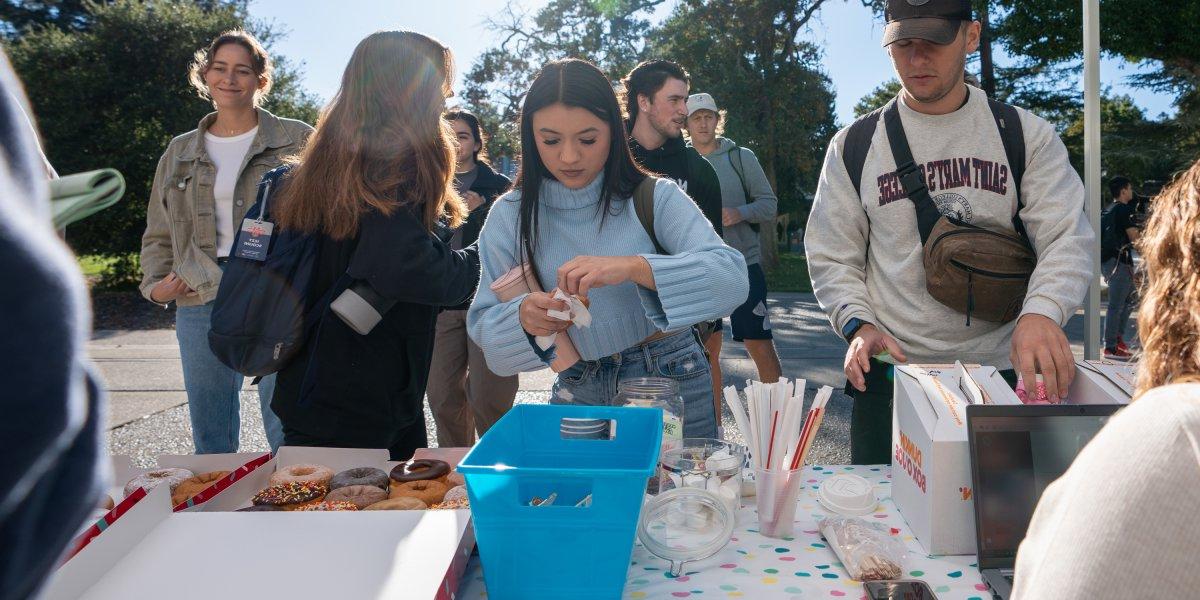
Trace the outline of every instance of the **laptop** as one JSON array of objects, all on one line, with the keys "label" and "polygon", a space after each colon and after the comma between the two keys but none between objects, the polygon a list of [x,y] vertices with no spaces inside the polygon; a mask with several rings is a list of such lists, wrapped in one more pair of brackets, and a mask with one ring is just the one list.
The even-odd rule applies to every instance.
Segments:
[{"label": "laptop", "polygon": [[995,597],[1006,600],[1011,596],[1015,558],[1042,492],[1065,472],[1079,452],[1123,405],[988,405],[967,406],[967,423],[974,494],[978,565],[983,578]]}]

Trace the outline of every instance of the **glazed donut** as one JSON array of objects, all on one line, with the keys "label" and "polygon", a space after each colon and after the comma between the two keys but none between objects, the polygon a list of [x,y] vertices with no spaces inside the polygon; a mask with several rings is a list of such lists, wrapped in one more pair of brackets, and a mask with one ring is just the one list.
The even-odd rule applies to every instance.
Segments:
[{"label": "glazed donut", "polygon": [[456,471],[453,471],[447,475],[444,482],[449,486],[453,487],[464,486],[465,484],[465,477],[460,473]]},{"label": "glazed donut", "polygon": [[248,512],[271,511],[280,511],[284,510],[280,506],[272,505],[253,505],[251,506],[238,509],[234,512]]},{"label": "glazed donut", "polygon": [[172,496],[172,505],[180,505],[206,489],[229,474],[229,471],[214,471],[197,475],[182,482],[174,489]]},{"label": "glazed donut", "polygon": [[365,485],[379,488],[386,491],[389,485],[389,478],[387,473],[380,469],[371,467],[361,467],[342,471],[333,476],[329,484],[331,491],[344,487]]},{"label": "glazed donut", "polygon": [[401,483],[393,487],[391,492],[388,498],[409,497],[413,497],[421,500],[428,505],[432,505],[442,501],[448,489],[445,484],[435,480],[421,480]]},{"label": "glazed donut", "polygon": [[362,509],[370,505],[387,499],[389,493],[373,485],[351,485],[331,490],[324,500],[327,502],[333,502],[344,501],[354,503],[358,509]]},{"label": "glazed donut", "polygon": [[428,508],[425,502],[413,497],[399,497],[381,501],[368,506],[363,510],[424,510]]},{"label": "glazed donut", "polygon": [[308,483],[300,483],[292,482],[269,487],[261,491],[252,498],[252,503],[256,505],[271,505],[280,506],[289,509],[297,505],[317,501],[321,501],[328,492],[327,486]]},{"label": "glazed donut", "polygon": [[328,487],[333,474],[331,469],[322,465],[310,464],[297,464],[278,469],[270,478],[269,483],[273,486],[291,482],[300,483],[313,483]]},{"label": "glazed donut", "polygon": [[431,459],[421,459],[399,464],[390,471],[390,478],[396,482],[405,483],[426,480],[440,480],[450,473],[450,465],[443,461]]},{"label": "glazed donut", "polygon": [[322,502],[310,503],[296,510],[305,511],[355,511],[360,510],[358,506],[352,502],[344,501],[320,501]]},{"label": "glazed donut", "polygon": [[467,500],[468,496],[466,488],[463,486],[457,486],[448,490],[444,496],[443,502],[449,502],[459,500]]},{"label": "glazed donut", "polygon": [[193,472],[185,469],[175,468],[166,468],[146,472],[129,480],[124,487],[124,493],[126,498],[140,487],[149,492],[159,485],[166,483],[173,493],[181,482],[194,476]]}]

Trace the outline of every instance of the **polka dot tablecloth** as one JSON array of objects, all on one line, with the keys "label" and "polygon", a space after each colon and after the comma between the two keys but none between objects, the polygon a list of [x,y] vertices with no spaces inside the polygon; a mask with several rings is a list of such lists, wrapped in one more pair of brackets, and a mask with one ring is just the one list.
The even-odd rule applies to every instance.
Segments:
[{"label": "polka dot tablecloth", "polygon": [[[805,600],[819,598],[866,599],[861,582],[851,580],[846,570],[818,532],[816,523],[831,514],[816,501],[817,486],[828,476],[839,473],[854,473],[871,481],[881,501],[875,512],[866,519],[886,525],[893,534],[906,543],[910,553],[904,568],[906,578],[923,580],[935,591],[939,600],[990,600],[991,596],[981,578],[973,556],[931,557],[925,554],[891,501],[891,468],[886,466],[813,466],[806,471],[808,488],[800,495],[794,538],[774,539],[757,534],[757,518],[753,498],[747,499],[738,516],[737,527],[730,543],[716,555],[706,560],[685,564],[683,576],[671,577],[669,563],[651,554],[639,543],[635,544],[623,597],[627,599],[690,598],[697,600],[728,598]],[[477,556],[472,558],[462,579],[458,598],[472,599],[487,598],[481,565]]]}]

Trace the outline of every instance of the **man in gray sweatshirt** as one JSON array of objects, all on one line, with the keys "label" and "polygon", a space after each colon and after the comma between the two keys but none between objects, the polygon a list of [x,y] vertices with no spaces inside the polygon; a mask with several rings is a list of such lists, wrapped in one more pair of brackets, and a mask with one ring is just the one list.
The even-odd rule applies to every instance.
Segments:
[{"label": "man in gray sweatshirt", "polygon": [[[705,92],[690,95],[687,101],[687,127],[691,145],[712,165],[719,179],[721,188],[723,237],[727,244],[741,252],[746,260],[750,282],[749,298],[730,316],[733,339],[744,343],[757,368],[760,382],[775,383],[782,374],[780,362],[775,348],[766,304],[767,290],[765,275],[760,265],[761,249],[759,239],[759,225],[772,226],[777,213],[777,199],[756,156],[750,149],[740,147],[733,141],[722,136],[726,111],[720,110],[712,96]],[[721,395],[720,356],[722,336],[713,334],[706,343],[713,374],[714,392],[718,399]]]},{"label": "man in gray sweatshirt", "polygon": [[[852,461],[857,464],[890,462],[892,390],[890,367],[874,358],[885,351],[897,362],[946,363],[954,360],[997,366],[1014,385],[1016,368],[1026,382],[1041,374],[1052,402],[1063,396],[1075,372],[1071,348],[1061,328],[1078,307],[1087,288],[1095,236],[1084,214],[1084,189],[1052,124],[1028,112],[1017,108],[1024,139],[1025,168],[1019,191],[1024,205],[1019,215],[1038,259],[1018,319],[1005,324],[967,319],[928,294],[916,209],[901,183],[883,117],[873,126],[859,180],[852,181],[844,159],[849,128],[841,130],[830,143],[806,232],[806,248],[815,295],[836,329],[851,343],[844,362],[848,392],[854,396],[851,426]],[[981,25],[973,20],[970,0],[888,0],[883,41],[903,85],[896,106],[917,170],[939,210],[981,228],[1013,231],[1017,197],[1000,130],[983,91],[963,83],[965,58],[978,47]]]}]

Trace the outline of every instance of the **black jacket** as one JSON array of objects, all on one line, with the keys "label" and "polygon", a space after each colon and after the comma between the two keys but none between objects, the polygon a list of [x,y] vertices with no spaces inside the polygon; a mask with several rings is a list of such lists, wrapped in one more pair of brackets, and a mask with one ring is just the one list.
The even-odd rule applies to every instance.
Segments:
[{"label": "black jacket", "polygon": [[[457,304],[472,296],[479,280],[478,250],[473,246],[457,252],[428,232],[412,208],[399,208],[389,217],[373,212],[363,218],[358,238],[338,241],[324,237],[320,245],[310,307],[324,312],[306,345],[296,359],[279,372],[272,407],[288,431],[338,447],[392,448],[395,460],[426,444],[422,405],[433,348],[437,314],[442,306]],[[367,336],[358,335],[325,305],[316,304],[332,286],[346,287],[345,273],[353,280],[366,280],[381,296],[398,301]]]},{"label": "black jacket", "polygon": [[646,169],[676,181],[700,208],[719,235],[723,235],[722,218],[722,198],[719,178],[710,163],[693,148],[686,145],[682,138],[668,139],[664,145],[654,150],[647,150],[631,137],[630,148],[635,159]]},{"label": "black jacket", "polygon": [[[474,244],[477,240],[490,210],[496,199],[510,188],[512,181],[503,175],[497,173],[485,163],[479,162],[477,165],[478,173],[469,190],[479,194],[484,200],[484,204],[471,211],[467,219],[461,227],[462,233],[462,243],[464,247]],[[466,302],[459,305],[447,308],[447,310],[468,310],[472,298],[468,298]]]}]

